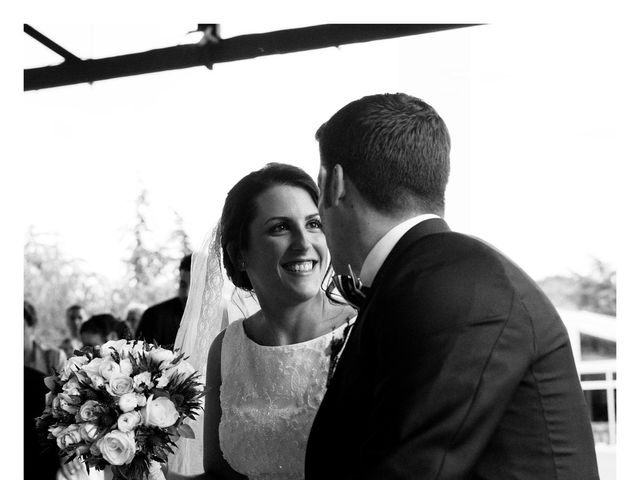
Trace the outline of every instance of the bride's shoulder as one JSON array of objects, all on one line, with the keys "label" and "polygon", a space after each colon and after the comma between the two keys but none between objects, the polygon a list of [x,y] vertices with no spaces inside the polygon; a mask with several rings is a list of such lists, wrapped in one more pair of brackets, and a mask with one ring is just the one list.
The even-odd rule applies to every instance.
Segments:
[{"label": "bride's shoulder", "polygon": [[219,357],[222,350],[223,343],[227,338],[227,342],[237,342],[243,335],[246,330],[250,330],[255,322],[258,312],[246,318],[241,318],[233,321],[215,337],[210,347],[209,355],[215,354]]},{"label": "bride's shoulder", "polygon": [[227,329],[224,329],[217,335],[213,341],[210,346],[208,355],[209,361],[217,359],[219,360],[223,342]]}]

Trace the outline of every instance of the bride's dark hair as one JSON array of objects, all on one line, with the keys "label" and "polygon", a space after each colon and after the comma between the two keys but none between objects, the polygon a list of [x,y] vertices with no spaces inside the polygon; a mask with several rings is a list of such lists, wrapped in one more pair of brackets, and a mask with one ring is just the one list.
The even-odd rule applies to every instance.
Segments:
[{"label": "bride's dark hair", "polygon": [[253,288],[246,271],[239,267],[239,259],[240,251],[248,247],[248,228],[251,222],[255,218],[257,207],[256,200],[258,196],[271,187],[281,185],[297,187],[307,191],[317,207],[319,199],[319,190],[312,178],[303,170],[292,165],[277,163],[269,163],[264,167],[245,176],[228,192],[223,209],[218,230],[224,268],[235,286],[250,292]]}]

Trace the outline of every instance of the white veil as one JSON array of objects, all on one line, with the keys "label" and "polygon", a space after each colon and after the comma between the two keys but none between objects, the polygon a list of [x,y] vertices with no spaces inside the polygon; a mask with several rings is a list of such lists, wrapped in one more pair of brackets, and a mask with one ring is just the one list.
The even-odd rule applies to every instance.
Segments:
[{"label": "white veil", "polygon": [[[260,308],[253,295],[234,287],[222,271],[220,239],[218,227],[214,226],[208,233],[201,248],[193,253],[191,265],[191,280],[185,309],[175,341],[175,348],[186,354],[191,365],[202,374],[202,383],[206,378],[206,370],[209,347],[218,334],[232,322],[240,318],[246,318]],[[173,455],[169,456],[168,464],[169,470],[185,475],[195,475],[203,472],[203,429],[204,415],[202,411],[195,421],[186,420],[196,434],[196,439],[179,438]]]}]

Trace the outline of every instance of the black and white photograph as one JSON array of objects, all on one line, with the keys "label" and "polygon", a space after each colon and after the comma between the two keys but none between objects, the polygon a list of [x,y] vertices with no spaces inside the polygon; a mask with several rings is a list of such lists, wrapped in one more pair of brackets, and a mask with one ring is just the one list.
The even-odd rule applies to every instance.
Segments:
[{"label": "black and white photograph", "polygon": [[534,11],[506,7],[441,13],[416,7],[414,15],[352,8],[302,13],[294,6],[287,16],[262,6],[221,16],[212,9],[144,17],[136,7],[128,18],[98,8],[68,13],[30,8],[15,17],[16,84],[6,129],[18,169],[5,178],[4,195],[13,237],[10,288],[5,289],[14,317],[22,289],[24,316],[24,367],[12,384],[22,386],[22,437],[10,469],[27,480],[344,479],[506,479],[609,480],[632,478],[638,431],[638,324],[636,239],[637,156],[637,46],[631,12],[592,4],[544,2]]}]

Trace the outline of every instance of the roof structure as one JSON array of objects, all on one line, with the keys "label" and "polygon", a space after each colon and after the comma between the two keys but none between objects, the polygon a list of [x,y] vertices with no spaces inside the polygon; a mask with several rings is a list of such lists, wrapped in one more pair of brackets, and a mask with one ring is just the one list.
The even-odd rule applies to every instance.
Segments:
[{"label": "roof structure", "polygon": [[31,26],[25,24],[23,31],[62,57],[64,61],[58,65],[24,69],[24,90],[34,90],[156,72],[201,66],[211,69],[214,64],[254,58],[267,55],[282,54],[399,37],[429,33],[472,26],[477,24],[329,24],[237,36],[225,39],[220,38],[218,24],[201,24],[196,28],[204,33],[200,42],[98,59],[82,59],[66,49]]},{"label": "roof structure", "polygon": [[559,313],[565,325],[568,329],[575,330],[585,334],[611,341],[616,342],[617,338],[616,332],[617,328],[616,318],[608,315],[605,315],[583,310],[558,309]]}]

